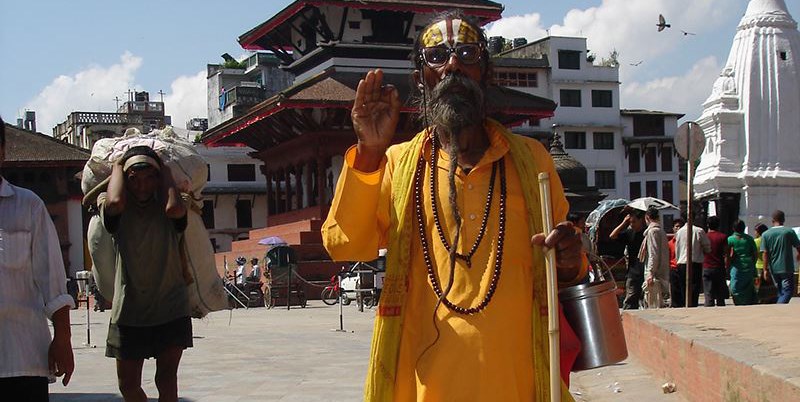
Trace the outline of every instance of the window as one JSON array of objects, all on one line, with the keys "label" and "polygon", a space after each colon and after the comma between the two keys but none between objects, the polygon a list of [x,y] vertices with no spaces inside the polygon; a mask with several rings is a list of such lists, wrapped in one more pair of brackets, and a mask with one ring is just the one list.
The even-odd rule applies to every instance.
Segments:
[{"label": "window", "polygon": [[592,107],[599,107],[612,108],[612,90],[592,90]]},{"label": "window", "polygon": [[640,172],[641,167],[640,166],[641,163],[640,150],[639,148],[630,148],[628,157],[629,161],[629,173],[636,173]]},{"label": "window", "polygon": [[494,83],[499,86],[514,87],[529,87],[533,88],[538,87],[538,75],[534,72],[531,73],[519,72],[499,71],[494,74]]},{"label": "window", "polygon": [[601,189],[616,189],[615,178],[615,170],[595,170],[595,186]]},{"label": "window", "polygon": [[649,197],[654,197],[658,198],[658,182],[656,181],[647,181],[646,184],[646,196]]},{"label": "window", "polygon": [[614,150],[614,137],[612,132],[595,132],[593,135],[593,145],[594,149]]},{"label": "window", "polygon": [[645,172],[653,172],[657,171],[657,167],[656,158],[657,160],[656,151],[656,147],[647,147],[644,152],[645,166]]},{"label": "window", "polygon": [[661,198],[665,201],[672,203],[673,203],[673,182],[671,181],[662,181],[662,194]]},{"label": "window", "polygon": [[361,25],[361,22],[359,21],[348,21],[348,25],[350,29],[360,29]]},{"label": "window", "polygon": [[633,115],[633,134],[635,137],[648,136],[665,136],[664,120],[664,116],[656,115]]},{"label": "window", "polygon": [[581,96],[581,90],[577,90],[561,89],[560,92],[560,106],[567,107],[582,107]]},{"label": "window", "polygon": [[630,182],[629,185],[630,195],[629,195],[631,200],[642,197],[641,196],[641,183],[639,182]]},{"label": "window", "polygon": [[786,51],[780,51],[779,53],[781,60],[785,61],[789,58],[786,56],[788,56]]},{"label": "window", "polygon": [[210,200],[203,200],[202,218],[206,229],[214,229],[214,202]]},{"label": "window", "polygon": [[586,136],[585,132],[576,132],[568,131],[564,133],[565,137],[565,149],[586,149]]},{"label": "window", "polygon": [[207,164],[207,182],[209,182],[211,178],[211,174],[210,164]]},{"label": "window", "polygon": [[236,210],[237,228],[252,228],[252,209],[250,200],[237,200],[235,208]]},{"label": "window", "polygon": [[663,147],[661,153],[661,172],[671,172],[673,169],[673,153],[671,147]]},{"label": "window", "polygon": [[251,182],[255,181],[255,164],[230,164],[227,166],[228,172],[228,181],[235,182]]},{"label": "window", "polygon": [[580,59],[581,51],[562,50],[558,50],[558,69],[565,69],[580,70]]},{"label": "window", "polygon": [[395,11],[383,10],[375,10],[361,9],[362,19],[371,20],[371,36],[364,36],[362,40],[366,43],[410,43],[410,39],[407,36],[406,26],[411,24],[412,13],[404,13]]}]

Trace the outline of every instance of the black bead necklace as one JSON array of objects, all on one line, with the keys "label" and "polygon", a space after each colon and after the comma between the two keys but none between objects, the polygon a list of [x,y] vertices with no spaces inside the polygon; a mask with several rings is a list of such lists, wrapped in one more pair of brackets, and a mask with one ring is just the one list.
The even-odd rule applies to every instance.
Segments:
[{"label": "black bead necklace", "polygon": [[[497,163],[500,173],[499,222],[494,269],[489,286],[483,299],[477,306],[466,308],[456,305],[446,298],[442,298],[442,290],[433,267],[428,240],[425,231],[425,223],[422,202],[422,180],[426,161],[422,152],[419,159],[415,175],[414,190],[414,204],[425,264],[430,282],[437,297],[442,299],[443,304],[450,310],[463,315],[473,315],[485,309],[490,302],[499,282],[501,271],[505,230],[506,204],[507,189],[506,184],[505,165],[502,158]],[[431,170],[435,173],[438,156],[435,145],[436,139],[432,137],[431,156]],[[436,188],[432,187],[431,192],[432,201],[436,199]],[[481,233],[485,231],[487,220],[485,216],[482,224]],[[493,172],[491,186],[493,186],[494,178]],[[435,211],[433,219],[438,220]],[[444,237],[442,242],[447,246]],[[491,205],[490,201],[487,205]]]},{"label": "black bead necklace", "polygon": [[[456,258],[464,260],[467,267],[471,269],[471,259],[478,248],[484,236],[490,212],[493,197],[494,187],[498,166],[502,160],[492,163],[492,170],[486,202],[479,232],[470,250],[466,255],[458,253],[455,254]],[[437,171],[436,164],[432,163],[430,173],[430,187],[432,211],[433,219],[441,241],[447,251],[451,253],[451,248],[442,228],[441,222],[439,217],[436,193],[438,188],[437,183]],[[434,138],[431,145],[432,153],[432,161],[438,160],[438,150],[436,138]]]}]

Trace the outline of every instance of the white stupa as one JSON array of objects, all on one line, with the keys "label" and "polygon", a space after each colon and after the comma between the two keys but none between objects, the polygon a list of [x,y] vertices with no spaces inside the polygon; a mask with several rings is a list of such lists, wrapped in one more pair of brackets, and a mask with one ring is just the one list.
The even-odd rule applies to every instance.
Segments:
[{"label": "white stupa", "polygon": [[704,104],[704,111],[698,122],[706,134],[706,148],[694,177],[695,199],[710,201],[722,221],[728,223],[737,218],[743,219],[751,230],[756,221],[769,224],[772,211],[779,208],[787,214],[787,225],[800,225],[800,34],[797,23],[788,12],[784,0],[751,0],[737,30],[727,63],[713,87],[712,93]]}]

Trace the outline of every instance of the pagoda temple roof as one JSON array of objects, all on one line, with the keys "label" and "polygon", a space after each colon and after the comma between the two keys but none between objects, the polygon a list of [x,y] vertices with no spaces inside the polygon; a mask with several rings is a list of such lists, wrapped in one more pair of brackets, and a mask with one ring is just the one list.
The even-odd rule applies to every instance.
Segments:
[{"label": "pagoda temple roof", "polygon": [[88,150],[63,142],[48,135],[19,128],[6,122],[6,145],[5,149],[6,155],[4,164],[10,167],[14,166],[41,167],[72,166],[83,166],[91,155]]},{"label": "pagoda temple roof", "polygon": [[[274,50],[275,38],[267,41],[266,37],[275,30],[298,17],[298,14],[310,7],[317,7],[325,5],[338,6],[345,8],[423,13],[436,13],[456,8],[461,10],[467,15],[477,17],[483,25],[500,19],[504,7],[498,3],[486,0],[406,0],[402,1],[390,0],[296,0],[271,18],[238,37],[239,44],[246,50]],[[284,47],[290,47],[291,43],[279,44]]]},{"label": "pagoda temple roof", "polygon": [[[237,144],[245,144],[257,150],[265,149],[301,135],[304,132],[343,129],[348,125],[342,123],[349,118],[349,113],[355,98],[356,89],[359,81],[365,75],[360,72],[342,72],[330,69],[294,85],[253,107],[245,115],[227,121],[207,131],[201,139],[204,144],[214,146]],[[551,100],[503,87],[491,86],[487,90],[488,110],[491,117],[508,126],[519,125],[532,118],[551,118],[557,105]],[[388,74],[384,74],[384,83],[395,85],[401,98],[405,100],[400,112],[406,115],[415,114],[418,110],[413,103],[412,94],[413,85],[409,74]],[[339,124],[318,124],[312,116],[313,110],[328,109],[339,116],[328,116]]]}]

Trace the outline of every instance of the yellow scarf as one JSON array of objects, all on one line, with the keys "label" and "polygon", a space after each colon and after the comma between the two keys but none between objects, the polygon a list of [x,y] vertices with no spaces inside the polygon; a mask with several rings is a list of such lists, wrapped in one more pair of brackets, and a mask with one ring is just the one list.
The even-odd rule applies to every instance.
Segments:
[{"label": "yellow scarf", "polygon": [[[364,399],[368,401],[392,401],[393,397],[404,311],[404,305],[408,284],[407,271],[410,264],[410,247],[413,221],[411,200],[414,176],[417,162],[429,131],[425,130],[416,135],[398,161],[392,181],[390,228],[385,279],[378,314],[375,320],[369,368],[366,381]],[[533,259],[533,294],[542,297],[533,297],[532,340],[533,350],[535,401],[550,401],[549,376],[549,361],[546,288],[544,255],[540,247],[532,247]],[[528,213],[528,226],[531,234],[543,232],[538,184],[538,170],[525,140],[509,131],[498,122],[488,118],[485,129],[499,131],[508,142],[512,160],[519,176]],[[570,394],[562,382],[562,401],[572,401]]]}]

